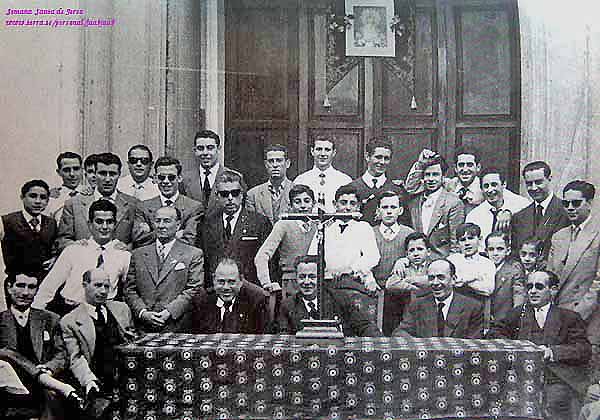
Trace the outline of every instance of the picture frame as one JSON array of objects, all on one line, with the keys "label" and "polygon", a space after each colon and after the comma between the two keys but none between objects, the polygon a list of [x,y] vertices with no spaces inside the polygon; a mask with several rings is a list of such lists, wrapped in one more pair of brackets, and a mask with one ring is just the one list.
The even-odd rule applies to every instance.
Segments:
[{"label": "picture frame", "polygon": [[394,16],[394,0],[345,0],[345,13],[354,17],[351,25],[346,31],[346,56],[370,56],[391,57],[395,56],[395,33],[391,30],[392,20]]}]

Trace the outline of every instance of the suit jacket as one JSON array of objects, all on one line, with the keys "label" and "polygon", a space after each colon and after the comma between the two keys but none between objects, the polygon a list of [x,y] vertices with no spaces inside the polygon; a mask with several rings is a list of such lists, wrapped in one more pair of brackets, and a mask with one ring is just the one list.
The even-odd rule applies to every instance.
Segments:
[{"label": "suit jacket", "polygon": [[[70,367],[72,372],[80,384],[84,388],[93,381],[98,381],[97,377],[90,367],[96,344],[96,332],[93,321],[89,314],[85,305],[81,304],[62,318],[60,322],[63,333],[64,340],[70,362]],[[107,308],[117,321],[120,336],[124,342],[128,341],[135,338],[130,309],[125,303],[116,301],[106,301]]]},{"label": "suit jacket", "polygon": [[532,305],[522,305],[511,310],[505,319],[498,320],[492,324],[488,338],[498,338],[530,340],[542,345],[547,345],[552,349],[554,361],[545,363],[547,368],[584,397],[587,389],[587,364],[591,356],[592,349],[585,332],[585,323],[577,313],[567,309],[560,308],[552,304],[549,309],[543,329],[543,339],[534,341],[534,331],[539,329]]},{"label": "suit jacket", "polygon": [[495,278],[495,285],[494,290],[491,296],[491,311],[492,319],[502,319],[511,311],[513,307],[523,305],[526,299],[526,294],[524,286],[526,276],[523,268],[520,262],[514,259],[507,259],[496,273]]},{"label": "suit jacket", "polygon": [[206,222],[201,227],[201,244],[196,244],[204,249],[205,261],[206,283],[208,288],[212,287],[212,280],[211,276],[215,269],[219,259],[224,256],[236,258],[241,262],[244,278],[253,284],[258,284],[254,259],[258,251],[271,231],[272,226],[266,217],[243,208],[233,230],[231,239],[226,241],[224,235],[223,211],[220,210],[211,214],[206,218]]},{"label": "suit jacket", "polygon": [[23,215],[22,211],[18,211],[2,216],[2,222],[4,230],[4,236],[1,242],[6,274],[25,271],[29,267],[41,267],[43,262],[51,258],[56,253],[55,244],[57,232],[57,225],[55,219],[41,214],[40,232],[36,232],[33,230]]},{"label": "suit jacket", "polygon": [[[359,202],[361,203],[361,211],[363,215],[362,220],[368,222],[374,226],[380,222],[376,218],[376,211],[378,206],[377,199],[378,194],[384,191],[393,191],[398,193],[402,198],[406,193],[402,181],[398,181],[387,178],[384,184],[375,189],[367,185],[364,181],[361,176],[350,183],[350,185],[357,189]],[[405,208],[403,213],[399,218],[399,223],[407,225],[410,225],[410,218],[407,209]]]},{"label": "suit jacket", "polygon": [[246,205],[247,210],[251,212],[255,212],[267,217],[272,224],[279,220],[279,214],[288,212],[290,207],[289,196],[289,192],[294,184],[288,179],[286,179],[283,184],[278,212],[274,212],[271,193],[268,188],[269,183],[267,182],[254,187],[247,192]]},{"label": "suit jacket", "polygon": [[544,258],[548,257],[553,234],[563,228],[567,227],[570,223],[565,210],[560,200],[554,195],[549,203],[546,212],[537,228],[534,226],[534,216],[536,203],[534,202],[512,216],[511,223],[511,236],[513,253],[517,255],[521,246],[527,239],[532,238],[542,241]]},{"label": "suit jacket", "polygon": [[[73,241],[90,238],[91,234],[88,224],[88,211],[91,204],[96,200],[94,195],[87,195],[79,194],[65,202],[61,219],[58,230],[58,247],[60,251]],[[141,202],[135,198],[121,192],[117,192],[115,203],[117,210],[117,221],[113,237],[126,244],[131,244],[136,238],[136,233],[133,227],[145,220],[141,207]]]},{"label": "suit jacket", "polygon": [[586,225],[570,248],[571,226],[561,229],[552,236],[551,245],[548,261],[548,268],[559,276],[560,281],[557,302],[559,306],[579,313],[586,320],[598,305],[598,291],[596,286],[592,287],[594,282],[600,275],[600,226],[599,219],[594,218],[587,221]]},{"label": "suit jacket", "polygon": [[[180,193],[181,193],[192,199],[204,203],[204,197],[200,174],[199,170],[204,170],[197,167],[189,171],[184,172],[182,181],[180,184]],[[210,194],[208,204],[205,208],[205,214],[208,215],[217,210],[218,206],[215,185],[213,185]],[[219,164],[219,167],[217,171],[216,179],[217,181],[224,171],[231,169]]]},{"label": "suit jacket", "polygon": [[[39,362],[43,364],[51,370],[53,374],[60,373],[66,366],[66,352],[59,324],[59,316],[49,311],[31,308],[29,318],[32,345]],[[9,309],[0,313],[0,348],[5,348],[17,351],[17,325],[13,315]]]},{"label": "suit jacket", "polygon": [[[483,305],[473,298],[459,294],[455,291],[448,313],[444,333],[444,337],[476,339],[483,338]],[[395,336],[428,338],[437,336],[437,307],[432,292],[414,296],[405,312],[404,318],[392,334]]]},{"label": "suit jacket", "polygon": [[[236,332],[242,334],[263,334],[264,332],[267,319],[267,310],[266,297],[263,290],[259,287],[246,281],[245,280],[231,309],[237,324],[235,328]],[[191,332],[198,334],[212,334],[221,332],[221,310],[217,305],[217,297],[215,293],[203,294],[195,296],[192,302],[192,306],[193,322]]]},{"label": "suit jacket", "polygon": [[[204,208],[202,203],[187,197],[183,194],[179,194],[173,206],[178,209],[182,214],[181,229],[183,232],[182,241],[194,247],[198,231],[198,224],[201,224],[204,214]],[[162,204],[160,196],[146,200],[141,203],[144,214],[144,219],[149,221],[151,232],[141,235],[136,241],[136,247],[150,244],[156,240],[154,220],[154,216],[157,210],[161,208]]]},{"label": "suit jacket", "polygon": [[162,331],[175,332],[188,330],[191,319],[191,302],[194,295],[201,292],[204,278],[204,262],[202,250],[188,245],[177,239],[161,267],[160,265],[155,243],[133,250],[129,270],[124,288],[125,300],[133,312],[138,328],[147,331],[154,331],[150,326],[143,324],[139,317],[142,310],[147,310],[159,312],[166,308],[172,316]]},{"label": "suit jacket", "polygon": [[442,189],[434,207],[428,231],[423,233],[422,214],[422,205],[424,201],[424,196],[422,192],[411,199],[408,204],[412,221],[412,225],[414,229],[427,235],[434,251],[446,256],[451,252],[459,252],[456,234],[457,227],[465,222],[464,204],[457,195]]}]

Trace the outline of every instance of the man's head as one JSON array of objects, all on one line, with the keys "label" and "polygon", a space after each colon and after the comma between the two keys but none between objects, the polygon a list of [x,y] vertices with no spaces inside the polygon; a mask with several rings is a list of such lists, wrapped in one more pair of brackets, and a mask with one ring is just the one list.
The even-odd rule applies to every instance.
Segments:
[{"label": "man's head", "polygon": [[386,171],[391,161],[392,151],[392,144],[384,138],[372,138],[366,146],[365,158],[367,165],[367,170],[371,176],[377,177],[383,175]]},{"label": "man's head", "polygon": [[154,182],[157,184],[161,194],[166,198],[172,198],[178,191],[181,179],[182,166],[178,159],[167,156],[164,156],[157,159],[154,165],[155,174],[154,177]]},{"label": "man's head", "polygon": [[296,282],[299,293],[304,298],[308,300],[312,300],[317,297],[318,287],[317,288],[318,274],[317,262],[318,260],[317,256],[311,255],[304,256],[301,256],[296,259]]},{"label": "man's head", "polygon": [[246,186],[244,182],[242,174],[238,172],[230,170],[225,170],[222,174],[216,181],[216,188],[219,206],[222,207],[225,214],[232,215],[241,209],[246,193]]},{"label": "man's head", "polygon": [[297,213],[311,213],[315,204],[315,200],[314,193],[311,188],[305,185],[301,184],[296,184],[292,186],[289,192],[289,198],[291,206],[291,211]]},{"label": "man's head", "polygon": [[24,311],[31,307],[40,282],[38,273],[19,273],[15,274],[9,274],[5,281],[6,300],[9,305],[20,311]]},{"label": "man's head", "polygon": [[95,189],[97,183],[96,176],[96,172],[97,154],[91,154],[86,157],[84,163],[84,167],[86,180],[91,189]]},{"label": "man's head", "polygon": [[377,210],[382,222],[386,226],[390,226],[397,222],[399,217],[402,215],[403,211],[402,203],[399,194],[393,191],[384,191],[379,195],[378,202],[378,208]]},{"label": "man's head", "polygon": [[270,180],[278,181],[280,182],[287,177],[287,171],[289,168],[291,163],[289,159],[287,147],[280,145],[271,145],[266,148],[264,152],[264,163]]},{"label": "man's head", "polygon": [[32,216],[37,216],[43,212],[48,205],[49,197],[49,186],[45,181],[38,179],[26,182],[21,188],[21,198],[25,211]]},{"label": "man's head", "polygon": [[542,261],[543,257],[542,253],[543,245],[542,241],[538,240],[534,238],[531,238],[522,243],[519,250],[519,258],[524,268],[528,271],[532,271],[537,267],[538,263]]},{"label": "man's head", "polygon": [[456,270],[453,263],[446,259],[438,259],[431,262],[427,270],[428,282],[435,298],[439,300],[444,300],[451,294],[456,275]]},{"label": "man's head", "polygon": [[162,207],[157,210],[154,215],[154,222],[157,238],[162,244],[167,243],[175,239],[177,231],[181,228],[181,214],[180,210],[174,207],[169,207]]},{"label": "man's head", "polygon": [[522,175],[525,181],[525,185],[529,195],[537,203],[542,203],[551,193],[550,183],[552,178],[551,175],[551,170],[548,164],[542,161],[536,161],[526,164],[522,171]]},{"label": "man's head", "polygon": [[471,256],[475,255],[478,251],[481,239],[481,230],[479,226],[473,223],[465,223],[458,226],[456,233],[457,238],[461,252],[465,256]]},{"label": "man's head", "polygon": [[423,171],[423,183],[426,193],[432,193],[438,191],[442,187],[443,183],[443,177],[446,172],[448,168],[447,164],[443,158],[439,155],[436,156],[428,160],[425,164]]},{"label": "man's head", "polygon": [[221,144],[218,134],[210,130],[203,130],[196,133],[194,137],[194,146],[193,150],[200,167],[204,169],[209,169],[215,166],[218,161]]},{"label": "man's head", "polygon": [[64,152],[59,154],[56,160],[57,166],[56,172],[61,178],[64,186],[71,189],[75,189],[80,183],[82,179],[82,158],[79,154],[72,152]]},{"label": "man's head", "polygon": [[487,236],[485,240],[486,250],[489,258],[498,266],[503,263],[510,253],[510,248],[509,244],[508,239],[505,233],[500,231],[494,231]]},{"label": "man's head", "polygon": [[102,305],[106,303],[111,286],[109,274],[101,268],[97,268],[84,272],[82,281],[83,285],[86,302],[93,306]]},{"label": "man's head", "polygon": [[243,283],[243,277],[240,263],[238,261],[228,257],[224,257],[217,264],[213,277],[214,290],[217,296],[224,302],[231,302],[238,296]]},{"label": "man's head", "polygon": [[151,150],[145,145],[139,144],[131,147],[128,152],[128,165],[130,174],[136,183],[143,183],[149,176],[152,168],[153,156]]},{"label": "man's head", "polygon": [[504,199],[503,194],[506,187],[506,179],[503,171],[496,168],[487,168],[482,172],[480,180],[483,194],[487,202],[494,207],[499,208],[504,204]]},{"label": "man's head", "polygon": [[407,236],[404,242],[404,248],[408,259],[411,264],[417,266],[421,266],[427,262],[431,255],[431,245],[426,235],[420,232],[413,232]]},{"label": "man's head", "polygon": [[455,172],[461,184],[466,187],[470,185],[481,170],[480,159],[478,152],[470,148],[462,147],[457,150],[455,154]]},{"label": "man's head", "polygon": [[317,136],[314,141],[314,143],[311,148],[311,154],[313,157],[314,164],[319,170],[323,171],[329,168],[332,164],[332,162],[336,154],[336,149],[335,144],[333,139],[327,136]]},{"label": "man's head", "polygon": [[355,187],[350,185],[346,185],[341,187],[336,191],[335,196],[334,205],[337,213],[349,213],[356,212],[360,211],[360,204],[358,198],[358,193]]},{"label": "man's head", "polygon": [[118,180],[121,173],[122,164],[120,158],[116,155],[112,153],[102,153],[97,155],[96,160],[96,173],[97,191],[102,195],[107,197],[112,195],[116,189]]},{"label": "man's head", "polygon": [[91,204],[88,211],[88,224],[93,238],[98,244],[103,245],[111,241],[112,239],[116,224],[117,214],[117,207],[111,202],[104,199],[100,199]]},{"label": "man's head", "polygon": [[526,281],[525,286],[529,303],[534,307],[541,307],[553,301],[558,291],[559,278],[556,274],[547,270],[538,270],[529,274]]},{"label": "man's head", "polygon": [[567,213],[568,218],[573,225],[579,225],[585,221],[589,216],[591,212],[592,203],[595,196],[595,187],[590,183],[585,181],[577,180],[568,183],[563,189],[563,198],[562,203]]}]

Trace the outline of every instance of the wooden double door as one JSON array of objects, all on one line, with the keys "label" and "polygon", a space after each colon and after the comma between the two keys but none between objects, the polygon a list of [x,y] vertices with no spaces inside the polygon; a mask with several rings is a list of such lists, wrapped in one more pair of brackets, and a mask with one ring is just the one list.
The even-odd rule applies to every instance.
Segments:
[{"label": "wooden double door", "polygon": [[[506,169],[510,187],[518,186],[520,143],[520,60],[518,22],[515,0],[468,1],[464,0],[417,0],[416,13],[414,91],[376,58],[362,58],[330,91],[326,93],[327,9],[329,2],[304,0],[227,0],[226,5],[226,163],[247,174],[250,186],[265,181],[262,153],[265,146],[278,143],[288,146],[292,163],[290,178],[312,166],[309,147],[312,138],[323,133],[337,138],[338,152],[334,166],[354,177],[365,171],[364,146],[371,136],[382,135],[392,141],[395,149],[390,173],[394,179],[404,177],[411,164],[424,147],[438,150],[452,163],[455,149],[461,145],[475,145],[481,152],[483,164]],[[417,108],[411,110],[411,98],[414,92]]]}]

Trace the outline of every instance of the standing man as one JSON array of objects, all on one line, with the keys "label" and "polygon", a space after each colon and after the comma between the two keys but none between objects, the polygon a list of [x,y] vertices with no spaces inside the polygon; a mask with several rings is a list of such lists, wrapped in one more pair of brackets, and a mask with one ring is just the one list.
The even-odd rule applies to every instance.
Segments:
[{"label": "standing man", "polygon": [[567,213],[559,198],[555,196],[551,189],[550,184],[552,179],[551,169],[547,163],[542,161],[533,161],[524,166],[522,173],[528,193],[533,202],[513,216],[511,221],[512,243],[513,254],[517,255],[523,243],[529,239],[535,239],[542,242],[542,254],[544,259],[548,257],[552,235],[562,228],[567,227],[570,223]]},{"label": "standing man", "polygon": [[246,205],[249,211],[258,213],[268,218],[272,225],[279,220],[279,215],[288,211],[290,206],[289,199],[289,192],[293,184],[287,177],[287,171],[291,163],[288,157],[288,151],[286,147],[281,145],[273,145],[267,147],[264,152],[264,163],[269,177],[268,181],[253,188],[248,191]]},{"label": "standing man", "polygon": [[153,156],[151,150],[145,145],[139,144],[131,147],[128,152],[128,161],[129,175],[119,179],[116,190],[134,197],[141,201],[145,201],[158,196],[159,194],[158,188],[150,176],[153,160]]},{"label": "standing man", "polygon": [[175,238],[181,224],[181,213],[176,207],[162,207],[154,213],[154,225],[156,229],[156,242],[134,250],[124,290],[125,300],[131,309],[140,329],[146,332],[186,332],[191,326],[191,302],[194,295],[201,292],[204,279],[203,267],[204,263],[202,251]]},{"label": "standing man", "polygon": [[332,162],[337,152],[335,143],[333,139],[327,136],[318,135],[315,139],[311,149],[314,165],[312,169],[297,176],[293,184],[300,184],[309,186],[312,190],[319,206],[326,212],[335,212],[335,208],[333,204],[335,200],[335,193],[339,187],[349,184],[352,180],[350,176],[336,169],[332,166]]},{"label": "standing man", "polygon": [[51,189],[50,192],[50,198],[44,214],[54,218],[58,223],[60,220],[61,212],[66,200],[78,194],[90,195],[93,191],[83,182],[82,158],[79,154],[72,152],[64,152],[59,154],[56,160],[57,166],[56,172],[62,180],[62,185]]}]

